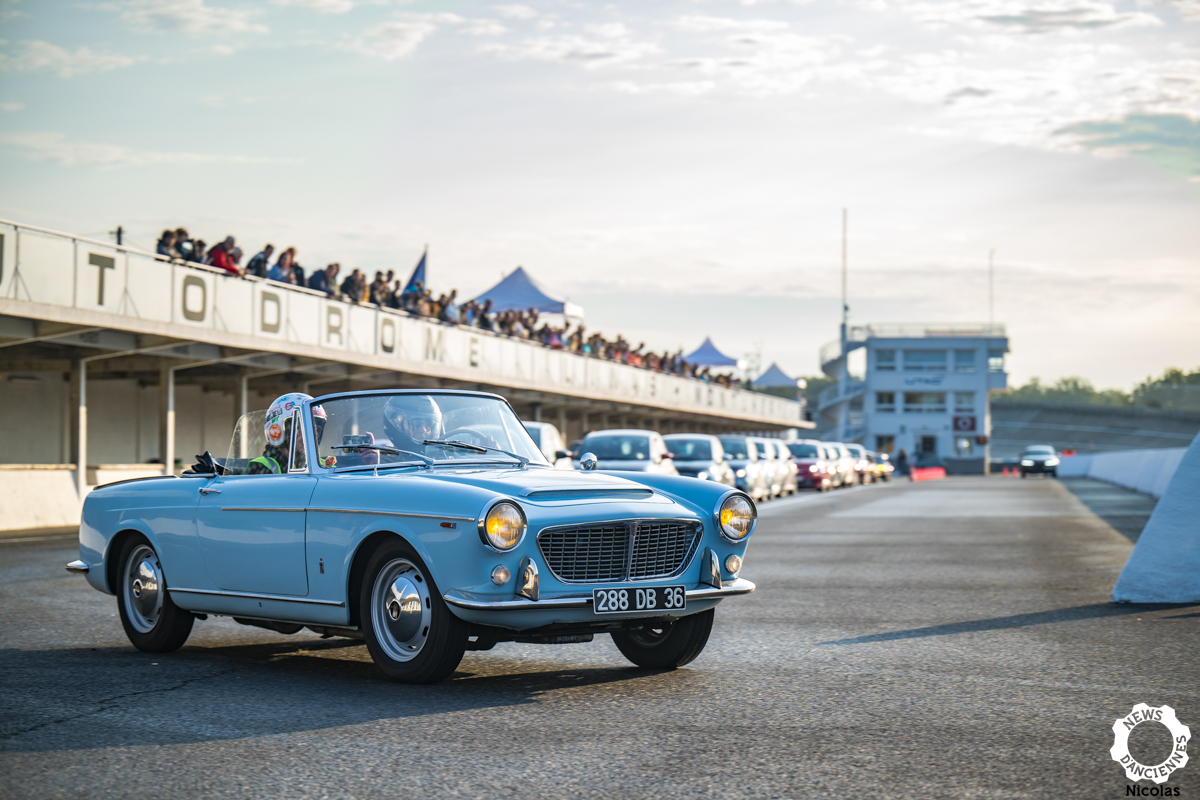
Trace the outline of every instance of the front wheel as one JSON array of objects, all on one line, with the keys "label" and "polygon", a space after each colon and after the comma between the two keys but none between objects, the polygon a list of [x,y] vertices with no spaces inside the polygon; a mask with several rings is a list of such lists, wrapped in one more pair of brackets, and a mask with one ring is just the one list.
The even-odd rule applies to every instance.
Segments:
[{"label": "front wheel", "polygon": [[125,541],[118,558],[119,567],[117,593],[119,614],[122,625],[131,643],[139,650],[156,653],[172,652],[179,649],[189,637],[195,618],[190,612],[177,607],[169,596],[163,571],[157,554],[146,538],[136,534]]},{"label": "front wheel", "polygon": [[710,635],[715,614],[715,608],[682,618],[676,621],[637,631],[615,632],[611,634],[613,641],[625,657],[637,666],[655,669],[673,669],[690,663],[702,652]]},{"label": "front wheel", "polygon": [[469,633],[468,625],[450,612],[427,569],[415,551],[405,542],[396,538],[379,546],[370,558],[359,592],[359,615],[365,641],[373,660],[388,678],[400,682],[414,684],[436,683],[452,675],[464,655]]}]

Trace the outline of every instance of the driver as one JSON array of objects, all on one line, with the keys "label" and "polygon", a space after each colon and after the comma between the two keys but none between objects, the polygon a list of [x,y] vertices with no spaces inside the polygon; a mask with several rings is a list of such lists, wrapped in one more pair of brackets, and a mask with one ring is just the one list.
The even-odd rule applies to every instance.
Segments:
[{"label": "driver", "polygon": [[392,447],[421,454],[426,452],[425,440],[440,439],[444,435],[443,416],[440,408],[434,399],[427,395],[395,395],[388,400],[385,406],[383,416],[384,431]]},{"label": "driver", "polygon": [[[281,474],[288,471],[290,463],[290,453],[292,442],[292,423],[294,411],[304,403],[313,399],[309,394],[295,392],[282,395],[273,402],[268,409],[263,422],[266,444],[263,454],[249,462],[246,474]],[[314,428],[319,445],[327,420],[327,416],[322,406],[312,406],[312,412]]]}]

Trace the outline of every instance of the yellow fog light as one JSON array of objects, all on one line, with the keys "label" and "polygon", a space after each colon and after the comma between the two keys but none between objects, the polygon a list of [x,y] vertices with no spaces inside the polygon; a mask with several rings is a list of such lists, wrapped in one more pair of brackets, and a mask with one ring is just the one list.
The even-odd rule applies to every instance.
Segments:
[{"label": "yellow fog light", "polygon": [[524,533],[526,526],[525,517],[519,507],[510,502],[502,501],[492,506],[480,522],[479,528],[482,541],[498,551],[507,551],[516,547]]},{"label": "yellow fog light", "polygon": [[722,535],[730,541],[739,542],[749,535],[753,529],[756,519],[756,512],[751,502],[746,496],[739,494],[730,494],[721,504],[717,513],[717,517]]}]

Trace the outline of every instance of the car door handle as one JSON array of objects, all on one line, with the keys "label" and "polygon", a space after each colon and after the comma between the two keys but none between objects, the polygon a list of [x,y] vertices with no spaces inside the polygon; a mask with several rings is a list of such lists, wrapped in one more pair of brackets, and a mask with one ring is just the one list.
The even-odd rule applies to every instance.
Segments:
[{"label": "car door handle", "polygon": [[221,490],[213,488],[203,487],[198,490],[202,494],[208,494],[213,493],[220,494]]}]

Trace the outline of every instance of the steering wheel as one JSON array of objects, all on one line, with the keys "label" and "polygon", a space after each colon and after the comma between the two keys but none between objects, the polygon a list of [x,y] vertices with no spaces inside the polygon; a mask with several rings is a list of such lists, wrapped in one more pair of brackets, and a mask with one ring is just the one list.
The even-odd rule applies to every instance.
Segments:
[{"label": "steering wheel", "polygon": [[460,441],[469,444],[499,448],[499,444],[491,437],[481,433],[473,429],[464,427],[455,430],[445,434],[444,439],[451,441]]}]

